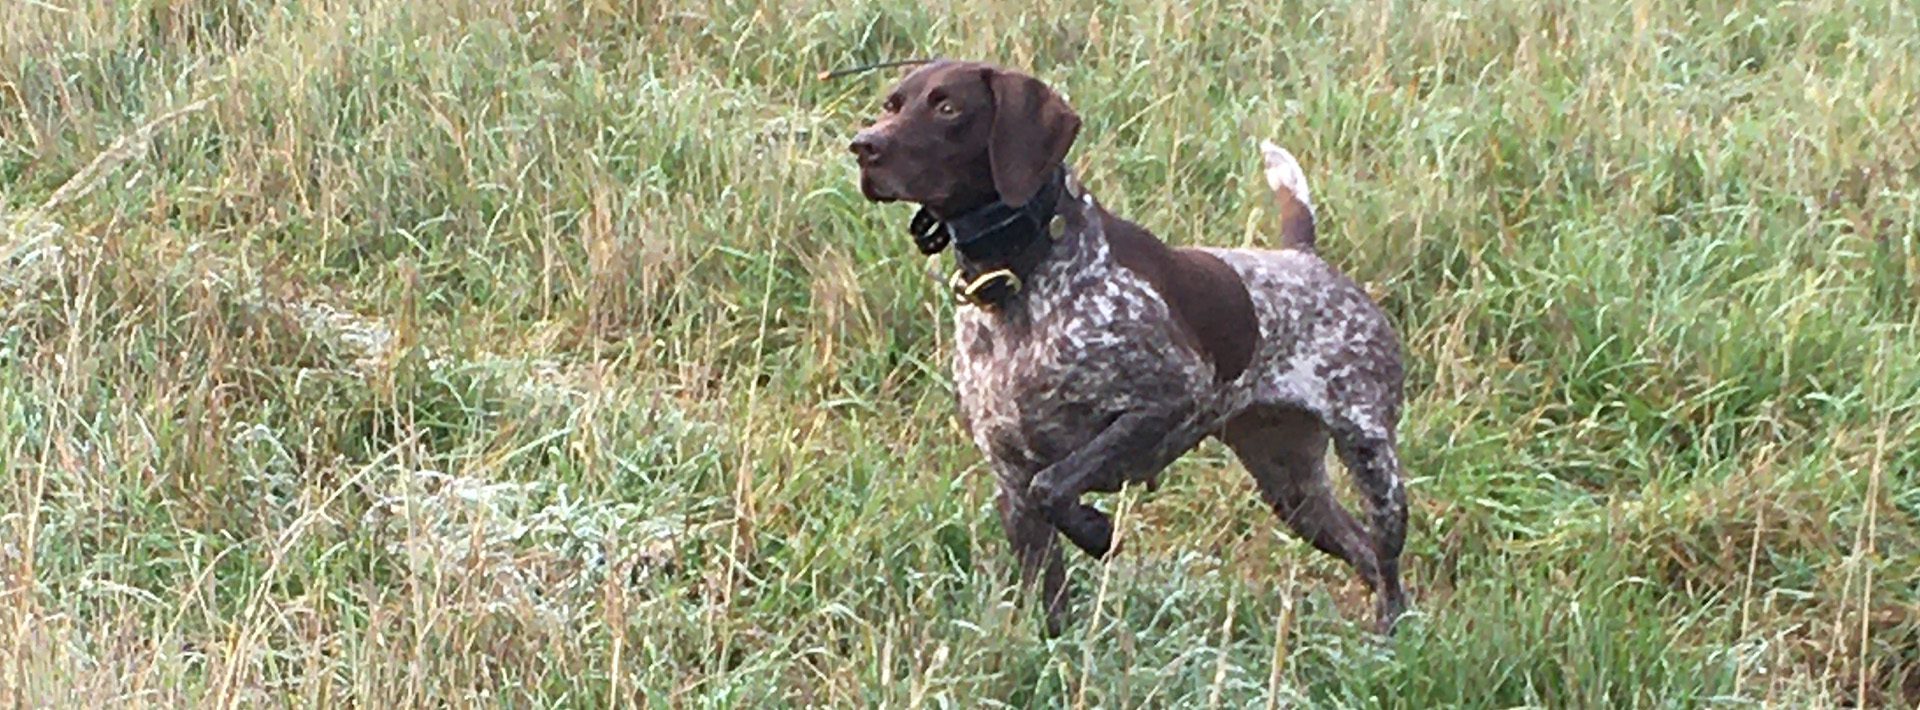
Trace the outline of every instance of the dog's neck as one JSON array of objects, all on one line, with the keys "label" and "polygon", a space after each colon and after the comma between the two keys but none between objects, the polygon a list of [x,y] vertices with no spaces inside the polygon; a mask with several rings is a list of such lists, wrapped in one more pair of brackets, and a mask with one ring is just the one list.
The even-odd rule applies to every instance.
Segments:
[{"label": "dog's neck", "polygon": [[[1060,199],[1065,191],[1065,167],[1057,166],[1033,197],[1017,208],[997,200],[944,219],[925,207],[915,214],[910,228],[917,247],[925,254],[935,254],[951,243],[956,250],[959,270],[955,277],[957,293],[983,276],[1002,270],[1009,271],[1020,283],[1029,280],[1038,264],[1046,257],[1051,245],[1050,224],[1055,217]],[[1020,288],[994,289],[976,301],[975,305],[998,306],[1015,296]]]}]

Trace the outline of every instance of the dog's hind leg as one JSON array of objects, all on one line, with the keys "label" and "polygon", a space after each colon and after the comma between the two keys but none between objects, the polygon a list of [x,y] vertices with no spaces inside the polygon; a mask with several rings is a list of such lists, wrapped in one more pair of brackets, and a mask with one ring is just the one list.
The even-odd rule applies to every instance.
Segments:
[{"label": "dog's hind leg", "polygon": [[1365,529],[1339,504],[1328,481],[1324,460],[1329,435],[1317,419],[1304,411],[1282,407],[1252,409],[1228,421],[1220,437],[1231,447],[1255,481],[1263,499],[1285,525],[1314,548],[1347,562],[1372,590],[1382,587],[1376,553]]},{"label": "dog's hind leg", "polygon": [[1380,580],[1376,593],[1376,618],[1379,632],[1389,635],[1406,606],[1399,565],[1406,535],[1408,509],[1395,435],[1403,398],[1404,375],[1393,330],[1376,311],[1348,309],[1346,316],[1349,333],[1336,342],[1318,348],[1341,366],[1333,370],[1326,382],[1327,398],[1321,412],[1337,453],[1357,485],[1365,503]]},{"label": "dog's hind leg", "polygon": [[1406,605],[1399,574],[1399,559],[1403,549],[1407,522],[1407,507],[1396,446],[1391,436],[1371,436],[1353,431],[1336,429],[1335,448],[1364,496],[1368,508],[1381,583],[1376,589],[1376,613],[1379,632],[1389,634]]}]

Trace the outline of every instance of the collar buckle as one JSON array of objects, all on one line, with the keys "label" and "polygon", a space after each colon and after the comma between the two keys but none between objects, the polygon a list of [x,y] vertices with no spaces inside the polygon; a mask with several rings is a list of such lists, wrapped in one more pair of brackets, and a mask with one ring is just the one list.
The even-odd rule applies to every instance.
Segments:
[{"label": "collar buckle", "polygon": [[951,276],[949,285],[953,292],[957,304],[990,310],[996,308],[1022,290],[1023,282],[1010,268],[999,268],[982,274],[970,280],[965,277],[963,271],[957,270]]}]

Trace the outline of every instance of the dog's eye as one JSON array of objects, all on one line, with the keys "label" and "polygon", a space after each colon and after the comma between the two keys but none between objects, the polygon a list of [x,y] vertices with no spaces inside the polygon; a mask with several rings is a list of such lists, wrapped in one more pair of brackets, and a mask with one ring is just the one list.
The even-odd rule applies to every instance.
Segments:
[{"label": "dog's eye", "polygon": [[943,101],[936,106],[936,113],[941,116],[946,117],[953,117],[959,113],[958,107],[949,101]]},{"label": "dog's eye", "polygon": [[895,113],[900,110],[902,102],[898,97],[890,97],[883,103],[883,112],[889,114]]}]

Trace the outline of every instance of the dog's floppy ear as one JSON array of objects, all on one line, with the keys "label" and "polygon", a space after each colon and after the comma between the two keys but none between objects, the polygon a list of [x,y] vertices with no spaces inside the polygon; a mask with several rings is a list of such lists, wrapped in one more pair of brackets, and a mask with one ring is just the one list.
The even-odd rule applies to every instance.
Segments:
[{"label": "dog's floppy ear", "polygon": [[1058,94],[1034,77],[990,67],[986,78],[993,97],[993,117],[988,149],[994,186],[1005,204],[1014,207],[1023,205],[1034,196],[1054,166],[1063,161],[1081,126],[1080,119]]}]

